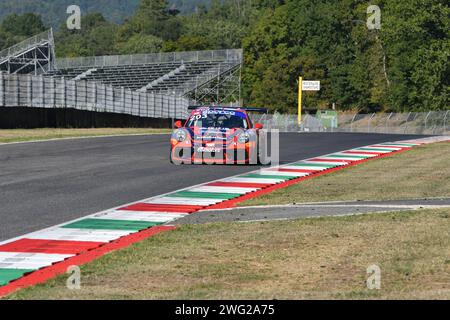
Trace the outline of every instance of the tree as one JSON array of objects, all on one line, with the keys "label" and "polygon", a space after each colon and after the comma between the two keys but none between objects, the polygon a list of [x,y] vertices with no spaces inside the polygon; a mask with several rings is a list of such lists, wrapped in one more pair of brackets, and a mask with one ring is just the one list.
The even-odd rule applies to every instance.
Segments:
[{"label": "tree", "polygon": [[56,47],[58,55],[71,57],[82,56],[108,55],[116,53],[115,48],[117,27],[115,24],[108,22],[100,13],[93,13],[82,17],[81,24],[81,30],[69,30],[63,26],[61,28],[57,35],[56,40],[57,44]]},{"label": "tree", "polygon": [[162,48],[163,44],[163,40],[157,37],[150,35],[136,34],[129,38],[127,42],[118,44],[118,53],[123,54],[133,54],[148,53],[159,52]]},{"label": "tree", "polygon": [[12,46],[17,43],[38,33],[42,32],[46,30],[46,28],[41,19],[40,16],[30,13],[22,15],[13,14],[8,16],[4,19],[0,25],[0,49],[3,49]]},{"label": "tree", "polygon": [[138,9],[135,15],[130,22],[134,31],[138,33],[155,36],[163,39],[164,40],[175,40],[180,36],[181,26],[178,20],[169,12],[167,0],[142,0],[141,4]]}]

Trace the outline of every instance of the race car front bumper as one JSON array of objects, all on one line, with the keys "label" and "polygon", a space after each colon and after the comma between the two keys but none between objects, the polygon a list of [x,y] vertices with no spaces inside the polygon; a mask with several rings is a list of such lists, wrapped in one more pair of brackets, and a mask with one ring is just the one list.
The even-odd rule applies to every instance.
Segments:
[{"label": "race car front bumper", "polygon": [[194,146],[186,144],[178,144],[172,147],[171,154],[171,159],[173,163],[178,164],[257,164],[258,161],[257,156],[256,142],[249,142],[244,144],[232,144],[229,146],[220,146],[216,145],[204,146],[205,145]]}]

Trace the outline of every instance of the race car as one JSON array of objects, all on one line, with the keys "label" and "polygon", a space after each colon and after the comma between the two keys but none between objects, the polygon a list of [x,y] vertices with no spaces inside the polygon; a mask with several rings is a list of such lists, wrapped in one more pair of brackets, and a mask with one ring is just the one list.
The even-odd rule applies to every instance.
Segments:
[{"label": "race car", "polygon": [[253,124],[247,112],[262,112],[267,113],[267,109],[255,108],[232,108],[216,106],[208,106],[204,107],[189,107],[192,112],[184,124],[180,121],[175,122],[175,129],[170,140],[170,162],[178,164],[260,164],[260,155],[265,144],[260,133],[263,127],[260,123]]}]

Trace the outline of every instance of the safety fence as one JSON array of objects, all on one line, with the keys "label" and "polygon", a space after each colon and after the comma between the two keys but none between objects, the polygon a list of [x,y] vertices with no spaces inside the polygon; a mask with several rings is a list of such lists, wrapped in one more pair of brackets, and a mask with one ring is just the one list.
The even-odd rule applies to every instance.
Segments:
[{"label": "safety fence", "polygon": [[374,113],[370,114],[348,113],[338,113],[337,119],[335,127],[327,127],[319,118],[314,115],[304,115],[302,118],[302,123],[299,127],[297,115],[284,115],[280,114],[266,115],[256,115],[252,116],[254,122],[258,122],[264,125],[268,129],[277,129],[283,132],[296,132],[300,131],[311,132],[348,132],[371,133],[406,134],[441,135],[450,134],[450,110],[445,111],[418,112],[400,113]]},{"label": "safety fence", "polygon": [[48,108],[73,108],[78,110],[126,114],[140,117],[161,118],[186,118],[189,100],[182,97],[155,93],[138,92],[123,88],[118,88],[94,82],[67,80],[63,78],[55,78],[27,75],[8,75],[0,72],[0,107],[25,107]]}]

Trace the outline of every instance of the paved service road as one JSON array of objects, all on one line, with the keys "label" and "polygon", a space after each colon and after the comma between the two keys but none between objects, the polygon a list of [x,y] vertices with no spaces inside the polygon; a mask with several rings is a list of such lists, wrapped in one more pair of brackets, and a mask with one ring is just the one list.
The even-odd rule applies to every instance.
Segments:
[{"label": "paved service road", "polygon": [[438,208],[450,208],[450,198],[435,199],[396,200],[388,201],[357,201],[329,202],[306,204],[275,206],[251,207],[246,207],[221,210],[208,210],[195,213],[177,220],[174,224],[200,224],[214,222],[238,222],[259,221],[284,220],[313,217],[351,215],[369,213],[407,211],[412,210]]},{"label": "paved service road", "polygon": [[[169,164],[169,135],[151,135],[65,140],[5,145],[0,145],[0,241],[124,204],[193,185],[253,170],[256,167],[240,166],[177,166]],[[280,135],[281,162],[285,163],[370,144],[391,141],[416,138],[418,136],[338,133],[311,133],[305,134],[288,133]]]}]

